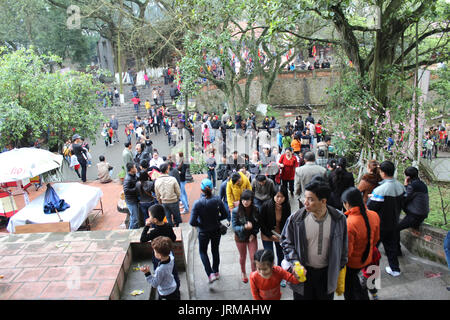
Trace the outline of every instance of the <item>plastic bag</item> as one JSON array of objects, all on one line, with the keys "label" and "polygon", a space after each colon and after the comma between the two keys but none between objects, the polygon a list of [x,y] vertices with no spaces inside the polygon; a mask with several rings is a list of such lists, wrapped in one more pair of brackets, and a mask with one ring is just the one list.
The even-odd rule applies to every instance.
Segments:
[{"label": "plastic bag", "polygon": [[346,270],[346,266],[343,266],[345,267],[341,269],[339,274],[337,284],[336,293],[338,296],[342,295],[345,291],[345,284]]}]

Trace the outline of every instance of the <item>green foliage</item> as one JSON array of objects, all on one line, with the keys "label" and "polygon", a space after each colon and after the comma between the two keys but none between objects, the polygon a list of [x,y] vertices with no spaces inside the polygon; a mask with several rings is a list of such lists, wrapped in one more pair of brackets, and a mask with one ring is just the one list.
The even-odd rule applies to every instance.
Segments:
[{"label": "green foliage", "polygon": [[126,171],[124,165],[123,167],[122,165],[121,170],[118,174],[118,178],[125,178],[126,174]]},{"label": "green foliage", "polygon": [[[450,230],[450,219],[449,208],[450,204],[448,199],[450,199],[450,187],[447,185],[441,185],[440,187],[442,195],[442,199],[440,194],[438,184],[432,184],[428,185],[430,206],[430,212],[428,218],[424,221],[438,227],[446,230]],[[447,225],[445,222],[442,209],[442,205],[441,201],[443,201],[445,207],[446,205]]]},{"label": "green foliage", "polygon": [[266,114],[269,118],[274,117],[276,118],[274,119],[280,119],[280,111],[275,109],[271,106],[269,105],[267,108],[267,112]]},{"label": "green foliage", "polygon": [[191,145],[191,153],[189,162],[190,166],[190,173],[193,174],[202,174],[206,172],[207,168],[206,161],[205,163],[204,155],[201,151],[201,150],[196,151],[194,147],[194,143],[191,142],[190,147]]},{"label": "green foliage", "polygon": [[29,48],[33,45],[39,53],[54,54],[64,59],[69,58],[72,62],[84,65],[89,64],[96,54],[95,45],[99,37],[85,32],[80,29],[68,29],[66,23],[68,16],[66,12],[58,8],[52,7],[46,0],[2,0],[2,10],[0,10],[0,45],[5,45],[14,50],[21,48]]},{"label": "green foliage", "polygon": [[[406,91],[405,83],[393,72],[384,76],[397,86],[391,88],[391,105],[383,107],[369,90],[369,80],[367,76],[361,77],[353,70],[344,71],[340,81],[326,91],[329,97],[328,106],[322,115],[325,120],[325,130],[331,133],[334,137],[333,142],[337,150],[337,154],[352,157],[363,149],[379,156],[381,150],[387,157],[401,160],[405,160],[408,136],[411,125],[409,121],[411,117],[411,103],[409,99],[400,99],[397,89],[401,87]],[[387,139],[391,134],[395,143],[390,154],[387,150]],[[404,95],[409,97],[413,94],[409,91]],[[405,132],[401,142],[401,130]]]},{"label": "green foliage", "polygon": [[31,49],[25,50],[23,49],[8,53],[5,48],[0,48],[0,105],[1,114],[0,119],[0,144],[4,146],[10,144],[17,147],[28,146],[38,138],[42,138],[53,146],[57,143],[60,147],[66,140],[71,138],[74,128],[76,133],[91,139],[95,142],[95,137],[101,122],[105,120],[102,114],[96,106],[96,91],[100,89],[100,85],[91,75],[74,71],[63,74],[59,72],[49,73],[49,64],[61,61],[58,56],[38,55]]},{"label": "green foliage", "polygon": [[438,98],[434,100],[433,105],[430,105],[430,112],[435,112],[433,113],[442,112],[445,114],[445,110],[448,110],[450,103],[450,67],[446,66],[435,71],[438,78],[436,81],[430,81],[430,87],[429,89],[434,91],[438,94]]}]

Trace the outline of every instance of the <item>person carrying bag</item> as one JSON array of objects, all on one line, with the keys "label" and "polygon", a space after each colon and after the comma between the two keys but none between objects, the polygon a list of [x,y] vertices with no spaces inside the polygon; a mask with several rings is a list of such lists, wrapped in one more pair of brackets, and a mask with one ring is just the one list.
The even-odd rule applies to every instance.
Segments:
[{"label": "person carrying bag", "polygon": [[[192,227],[197,227],[198,232],[198,236],[200,256],[210,283],[219,279],[219,262],[220,264],[219,247],[221,234],[226,233],[226,227],[219,221],[226,219],[228,215],[224,205],[218,196],[212,196],[213,185],[210,179],[202,179],[201,186],[202,194],[200,199],[196,200],[192,207],[191,216],[189,223]],[[212,267],[207,253],[209,242],[211,242],[211,250],[213,259],[213,263]]]}]

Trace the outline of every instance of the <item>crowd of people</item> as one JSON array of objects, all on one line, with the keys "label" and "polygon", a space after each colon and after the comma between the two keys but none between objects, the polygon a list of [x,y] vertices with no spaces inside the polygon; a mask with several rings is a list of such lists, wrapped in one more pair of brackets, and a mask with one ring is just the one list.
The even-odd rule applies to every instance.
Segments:
[{"label": "crowd of people", "polygon": [[438,151],[446,151],[450,150],[450,144],[448,138],[448,134],[445,126],[439,124],[436,128],[430,127],[428,131],[426,131],[423,139],[422,150],[422,157],[431,161],[433,157],[437,159]]},{"label": "crowd of people", "polygon": [[[377,289],[372,283],[374,271],[371,265],[379,265],[380,255],[378,248],[383,243],[388,261],[387,273],[394,277],[401,275],[398,256],[402,254],[400,247],[400,230],[411,227],[417,228],[428,215],[429,210],[427,186],[419,179],[417,168],[409,167],[404,171],[406,178],[403,184],[393,178],[396,169],[391,161],[378,162],[374,160],[368,162],[367,172],[356,187],[352,172],[348,171],[346,157],[338,157],[329,137],[323,130],[322,123],[309,114],[304,121],[299,115],[294,122],[282,128],[275,120],[265,117],[258,128],[253,113],[246,120],[237,112],[234,119],[225,112],[219,121],[219,115],[195,112],[185,120],[181,114],[175,118],[184,121],[183,127],[201,125],[207,177],[201,183],[201,197],[194,201],[191,212],[185,188],[188,164],[182,152],[161,157],[144,131],[135,133],[136,145],[133,153],[131,140],[126,142],[122,156],[127,173],[123,185],[125,200],[130,213],[129,229],[144,227],[141,241],[148,241],[148,232],[150,227],[168,230],[181,224],[181,214],[190,213],[190,225],[197,228],[200,257],[210,284],[220,278],[220,239],[227,229],[232,230],[238,254],[242,281],[250,284],[252,294],[255,299],[279,299],[281,295],[280,287],[289,283],[296,299],[333,299],[340,282],[345,284],[344,298],[348,300],[365,300],[378,298]],[[224,152],[218,154],[212,142],[220,136],[226,145],[228,131],[235,132],[238,127],[246,136],[256,132],[256,146],[251,155],[241,154],[235,150],[228,158]],[[174,285],[176,277],[165,270],[167,284],[157,283],[145,267],[146,279],[157,287],[161,297],[179,298],[179,285]],[[297,261],[306,269],[306,281],[302,283],[293,270]],[[299,211],[291,211],[291,197],[298,197]],[[172,253],[167,249],[162,260],[172,263]],[[249,278],[246,268],[248,254],[252,271]],[[400,221],[400,213],[403,209],[407,216]],[[207,256],[211,244],[212,263]],[[258,237],[264,247],[258,251]],[[171,290],[162,290],[166,284]],[[154,214],[153,210],[159,210],[159,215]]]}]

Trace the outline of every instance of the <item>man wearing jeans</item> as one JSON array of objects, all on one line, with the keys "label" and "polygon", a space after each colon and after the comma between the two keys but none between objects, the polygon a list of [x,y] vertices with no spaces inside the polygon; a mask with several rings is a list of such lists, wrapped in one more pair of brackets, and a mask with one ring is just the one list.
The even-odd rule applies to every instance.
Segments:
[{"label": "man wearing jeans", "polygon": [[115,115],[111,115],[110,125],[113,130],[113,143],[115,142],[119,142],[118,134],[117,132],[119,124],[117,118],[116,120]]},{"label": "man wearing jeans", "polygon": [[130,214],[129,229],[135,229],[139,228],[139,219],[138,202],[139,204],[138,195],[138,191],[136,187],[137,179],[137,175],[136,177],[137,170],[134,164],[130,162],[126,164],[127,172],[128,173],[124,180],[123,189],[125,197],[125,201]]},{"label": "man wearing jeans", "polygon": [[180,179],[181,201],[183,205],[184,209],[184,214],[190,213],[189,212],[189,204],[185,188],[186,184],[186,172],[189,167],[189,165],[184,163],[183,152],[179,152],[179,163],[177,168],[180,174]]},{"label": "man wearing jeans", "polygon": [[182,222],[180,213],[179,202],[181,193],[179,185],[177,181],[174,177],[168,175],[169,171],[169,166],[167,162],[160,165],[160,172],[163,174],[157,178],[155,182],[155,192],[158,202],[163,205],[166,213],[166,217],[169,224],[176,227]]}]

